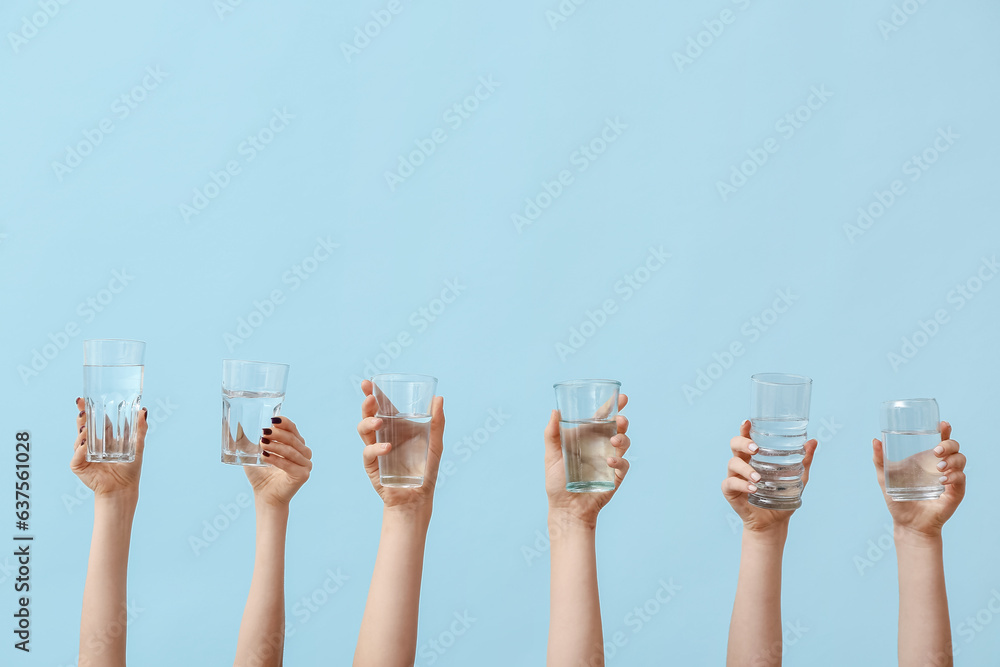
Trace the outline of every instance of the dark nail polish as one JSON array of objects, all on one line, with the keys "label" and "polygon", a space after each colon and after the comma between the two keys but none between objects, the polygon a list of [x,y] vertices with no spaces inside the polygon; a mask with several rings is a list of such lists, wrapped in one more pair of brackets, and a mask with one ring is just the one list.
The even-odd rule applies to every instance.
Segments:
[{"label": "dark nail polish", "polygon": [[264,428],[263,430],[263,434],[266,435],[270,435],[272,434],[272,430],[269,428]]},{"label": "dark nail polish", "polygon": [[262,451],[262,453],[264,457],[268,457],[270,456],[269,452],[265,451]]},{"label": "dark nail polish", "polygon": [[264,444],[269,444],[270,442],[271,441],[267,438],[261,438],[260,442]]},{"label": "dark nail polish", "polygon": [[84,428],[82,425],[79,430],[80,433],[82,433],[84,429]]},{"label": "dark nail polish", "polygon": [[84,417],[85,415],[85,411],[80,411],[78,416],[80,417]]},{"label": "dark nail polish", "polygon": [[271,420],[272,424],[280,424],[281,422],[281,418],[279,417],[272,417]]}]

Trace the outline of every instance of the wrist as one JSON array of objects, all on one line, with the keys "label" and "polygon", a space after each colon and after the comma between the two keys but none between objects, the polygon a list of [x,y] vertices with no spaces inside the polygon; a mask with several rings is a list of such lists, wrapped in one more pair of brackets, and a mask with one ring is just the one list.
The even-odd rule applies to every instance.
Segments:
[{"label": "wrist", "polygon": [[138,489],[120,489],[113,491],[104,491],[94,492],[95,508],[99,506],[115,510],[134,512],[138,501]]},{"label": "wrist", "polygon": [[563,534],[576,533],[592,533],[596,532],[597,516],[591,517],[582,517],[574,513],[564,509],[550,507],[547,520],[550,536],[553,538]]},{"label": "wrist", "polygon": [[383,525],[415,527],[420,528],[426,531],[430,522],[432,511],[431,505],[416,505],[408,504],[404,505],[385,506],[383,509]]},{"label": "wrist", "polygon": [[787,538],[788,522],[779,522],[762,529],[744,526],[742,536],[743,542],[764,546],[774,546],[783,547]]},{"label": "wrist", "polygon": [[941,530],[940,528],[921,530],[906,526],[894,525],[893,530],[893,535],[897,550],[901,547],[905,548],[907,547],[941,549],[943,545]]}]

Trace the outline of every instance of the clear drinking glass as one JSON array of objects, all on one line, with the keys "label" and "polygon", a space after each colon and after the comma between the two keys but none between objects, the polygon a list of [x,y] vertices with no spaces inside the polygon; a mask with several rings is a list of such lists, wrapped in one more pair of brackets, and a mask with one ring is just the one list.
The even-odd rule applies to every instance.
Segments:
[{"label": "clear drinking glass", "polygon": [[610,440],[617,432],[616,418],[618,413],[619,392],[621,383],[613,380],[588,379],[561,382],[554,385],[557,405],[560,415],[560,431],[567,491],[574,492],[599,492],[613,490],[615,486],[615,470],[607,464],[607,458],[616,454]]},{"label": "clear drinking glass", "polygon": [[810,404],[812,380],[806,376],[778,373],[755,374],[751,378],[751,438],[759,449],[751,458],[751,465],[762,477],[756,484],[757,491],[749,495],[749,503],[758,507],[777,510],[793,510],[801,506],[803,463]]},{"label": "clear drinking glass", "polygon": [[271,426],[271,418],[279,415],[282,402],[285,396],[289,366],[285,364],[224,359],[222,385],[223,412],[222,433],[222,452],[221,459],[223,463],[248,466],[263,466],[271,464],[262,455],[260,439],[263,435],[262,430]]},{"label": "clear drinking glass", "polygon": [[887,401],[881,405],[881,427],[883,435],[884,468],[886,493],[895,501],[929,500],[938,498],[944,492],[944,487],[939,481],[941,472],[936,468],[938,461],[932,450],[940,444],[941,437],[939,429],[939,408],[935,399],[922,398]]},{"label": "clear drinking glass", "polygon": [[125,463],[134,461],[138,434],[137,423],[143,383],[145,342],[131,340],[96,339],[84,341],[84,392],[87,432],[87,462]]},{"label": "clear drinking glass", "polygon": [[404,488],[416,488],[423,484],[430,440],[431,407],[435,395],[437,379],[431,376],[407,374],[379,374],[371,378],[377,405],[376,416],[382,420],[383,424],[376,434],[376,442],[392,444],[389,453],[378,458],[381,485],[385,487]]}]

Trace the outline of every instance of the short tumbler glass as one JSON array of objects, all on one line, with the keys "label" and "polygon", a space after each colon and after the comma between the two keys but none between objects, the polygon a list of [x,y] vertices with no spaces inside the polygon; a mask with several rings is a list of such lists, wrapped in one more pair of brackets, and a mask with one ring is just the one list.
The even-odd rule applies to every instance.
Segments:
[{"label": "short tumbler glass", "polygon": [[223,360],[222,392],[223,408],[221,459],[223,463],[248,466],[265,466],[271,464],[262,455],[261,440],[263,429],[270,427],[272,417],[278,416],[285,396],[289,366],[284,364],[236,360]]},{"label": "short tumbler glass", "polygon": [[621,383],[615,380],[588,379],[561,382],[554,385],[557,407],[560,414],[560,432],[566,479],[566,490],[572,492],[600,492],[613,490],[615,486],[615,470],[608,465],[607,459],[616,454],[610,439],[617,433],[616,419],[618,412],[619,394]]},{"label": "short tumbler glass", "polygon": [[757,507],[778,510],[793,510],[801,506],[803,465],[811,396],[812,379],[804,376],[780,373],[764,373],[751,376],[751,438],[759,449],[751,458],[751,465],[762,478],[756,482],[757,491],[749,495],[748,502]]},{"label": "short tumbler glass", "polygon": [[932,451],[941,441],[939,409],[936,399],[922,398],[887,401],[881,405],[881,428],[883,436],[883,450],[886,494],[895,501],[929,500],[938,498],[945,490],[939,480],[941,474],[937,467],[938,460]]},{"label": "short tumbler glass", "polygon": [[84,394],[87,432],[87,445],[86,461],[91,462],[127,463],[135,460],[138,431],[138,421],[143,382],[145,343],[140,341],[112,339],[84,340]]},{"label": "short tumbler glass", "polygon": [[393,488],[416,488],[422,486],[424,480],[429,448],[431,424],[431,408],[435,396],[437,381],[434,377],[423,375],[390,373],[375,375],[371,380],[377,405],[376,416],[382,420],[382,427],[376,431],[376,442],[389,443],[391,447],[388,453],[378,458],[381,486]]}]

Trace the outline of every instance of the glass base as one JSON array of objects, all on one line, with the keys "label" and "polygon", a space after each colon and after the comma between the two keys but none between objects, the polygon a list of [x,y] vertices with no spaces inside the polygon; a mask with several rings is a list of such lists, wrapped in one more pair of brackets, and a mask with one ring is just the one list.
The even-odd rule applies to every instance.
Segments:
[{"label": "glass base", "polygon": [[615,490],[614,482],[596,481],[578,481],[576,482],[567,482],[566,486],[566,490],[570,492],[577,493],[604,492]]},{"label": "glass base", "polygon": [[392,488],[418,488],[422,486],[423,481],[423,477],[413,476],[380,476],[380,482],[383,487]]},{"label": "glass base", "polygon": [[802,503],[801,497],[795,498],[774,498],[766,497],[755,494],[750,494],[748,500],[751,505],[764,509],[788,511],[800,508]]},{"label": "glass base", "polygon": [[934,487],[926,487],[906,489],[893,489],[887,490],[887,495],[895,501],[899,502],[929,500],[933,500],[938,498],[944,493],[944,486],[936,486]]},{"label": "glass base", "polygon": [[221,456],[221,460],[224,464],[258,467],[264,467],[272,465],[262,459],[260,455],[232,453],[223,452]]},{"label": "glass base", "polygon": [[92,453],[88,452],[86,456],[86,461],[96,463],[130,463],[135,461],[135,453],[110,453],[104,452]]}]

